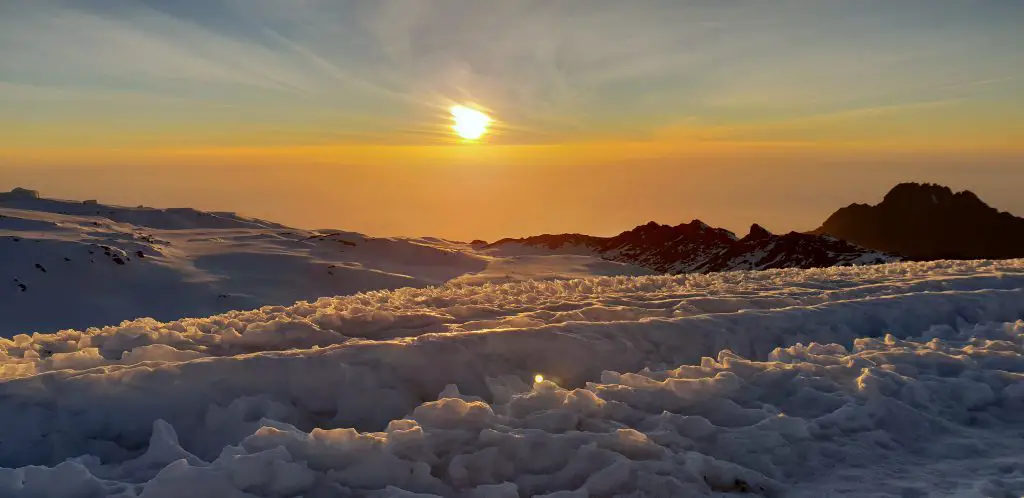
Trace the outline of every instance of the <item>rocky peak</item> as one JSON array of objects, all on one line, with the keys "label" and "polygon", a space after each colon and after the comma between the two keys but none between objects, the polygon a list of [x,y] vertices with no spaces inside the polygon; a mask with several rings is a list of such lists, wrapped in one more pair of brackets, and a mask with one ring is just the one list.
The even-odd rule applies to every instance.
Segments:
[{"label": "rocky peak", "polygon": [[0,192],[0,200],[13,200],[36,199],[40,198],[39,192],[35,190],[20,187],[16,187],[8,192]]},{"label": "rocky peak", "polygon": [[882,254],[876,254],[829,237],[798,233],[776,236],[758,224],[752,225],[748,235],[739,241],[731,231],[712,227],[698,220],[673,226],[652,222],[641,225],[610,238],[594,237],[570,234],[537,236],[526,239],[504,239],[487,247],[495,247],[511,242],[523,243],[552,250],[575,250],[581,240],[586,239],[586,246],[593,254],[609,260],[638,265],[658,272],[677,273],[802,267],[822,267],[847,264],[863,264],[890,261],[896,259]]},{"label": "rocky peak", "polygon": [[836,211],[813,233],[831,235],[864,247],[884,252],[900,254],[913,259],[993,259],[1024,256],[1024,220],[991,207],[970,191],[953,192],[949,187],[925,183],[901,183],[892,188],[878,205],[854,204]]},{"label": "rocky peak", "polygon": [[949,187],[928,183],[917,183],[909,182],[899,184],[892,188],[885,196],[882,203],[883,206],[890,206],[894,208],[925,209],[958,207],[968,209],[989,208],[975,193],[966,190],[954,193]]},{"label": "rocky peak", "polygon": [[747,236],[742,240],[752,240],[768,238],[772,237],[774,235],[772,233],[755,222],[751,227]]}]

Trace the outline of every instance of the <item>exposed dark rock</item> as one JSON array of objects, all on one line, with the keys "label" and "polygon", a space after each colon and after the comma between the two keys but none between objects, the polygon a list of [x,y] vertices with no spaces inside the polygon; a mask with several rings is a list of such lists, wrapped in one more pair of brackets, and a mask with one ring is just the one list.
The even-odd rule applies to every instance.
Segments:
[{"label": "exposed dark rock", "polygon": [[768,238],[772,236],[773,234],[756,223],[751,226],[748,235],[744,238],[750,240]]},{"label": "exposed dark rock", "polygon": [[812,233],[831,235],[871,249],[900,254],[909,258],[921,260],[946,259],[994,259],[1024,257],[1024,219],[988,206],[970,191],[954,192],[948,187],[932,184],[902,183],[892,188],[878,205],[855,204],[839,209]]},{"label": "exposed dark rock", "polygon": [[19,187],[16,187],[8,192],[4,192],[0,193],[0,202],[8,200],[38,199],[40,195],[38,191]]},{"label": "exposed dark rock", "polygon": [[855,264],[871,264],[897,260],[892,256],[873,252],[831,237],[794,233],[778,236],[754,223],[748,235],[739,240],[731,231],[712,227],[698,220],[688,223],[672,226],[650,222],[613,237],[607,238],[576,234],[544,235],[522,239],[504,239],[487,246],[493,248],[517,244],[525,246],[578,253],[590,253],[610,260],[637,265],[659,272],[672,273],[705,272],[779,268],[805,268]]}]

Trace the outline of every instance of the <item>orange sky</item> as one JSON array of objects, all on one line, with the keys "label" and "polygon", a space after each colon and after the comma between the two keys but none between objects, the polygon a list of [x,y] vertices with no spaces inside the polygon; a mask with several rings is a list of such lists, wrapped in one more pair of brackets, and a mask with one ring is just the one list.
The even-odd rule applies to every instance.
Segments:
[{"label": "orange sky", "polygon": [[892,185],[903,180],[941,182],[955,189],[970,188],[997,207],[1024,215],[1024,199],[1018,194],[1024,179],[1021,155],[973,151],[932,153],[917,151],[879,153],[854,149],[781,148],[765,146],[738,150],[698,149],[659,157],[646,147],[613,158],[596,147],[574,151],[530,150],[526,148],[470,147],[428,150],[392,148],[362,151],[365,155],[331,149],[318,151],[235,152],[219,155],[193,153],[139,163],[126,154],[125,164],[22,166],[1,166],[0,189],[22,186],[38,189],[47,196],[162,207],[187,206],[211,210],[229,210],[305,228],[338,228],[376,235],[440,236],[457,239],[494,238],[552,232],[614,234],[650,220],[672,224],[698,219],[742,233],[755,221],[777,231],[813,229],[836,208],[854,202],[877,202]]},{"label": "orange sky", "polygon": [[[1024,211],[1010,190],[1024,166],[1024,3],[1000,1],[912,0],[884,5],[804,0],[741,3],[653,0],[639,4],[610,0],[463,2],[382,0],[356,3],[202,0],[127,0],[120,2],[28,1],[0,2],[0,187],[26,186],[50,195],[128,203],[233,210],[307,227],[336,227],[376,234],[427,234],[463,238],[529,234],[544,230],[612,233],[646,221],[678,222],[696,218],[742,231],[754,220],[777,230],[812,228],[840,203],[876,199],[897,180],[941,181],[955,188],[972,188],[1004,209]],[[456,103],[486,110],[495,122],[478,143],[462,144],[452,134],[449,110]]]}]

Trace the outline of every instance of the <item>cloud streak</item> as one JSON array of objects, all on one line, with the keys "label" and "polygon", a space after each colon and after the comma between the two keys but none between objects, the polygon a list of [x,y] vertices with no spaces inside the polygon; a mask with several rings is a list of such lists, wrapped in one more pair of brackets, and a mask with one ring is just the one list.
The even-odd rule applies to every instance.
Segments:
[{"label": "cloud streak", "polygon": [[[1005,101],[1009,109],[1019,109],[1024,62],[1019,53],[1024,6],[1009,2],[910,1],[899,4],[788,0],[773,3],[654,0],[637,5],[609,0],[466,2],[447,0],[382,0],[374,2],[311,0],[10,0],[0,6],[0,85],[15,91],[0,94],[0,105],[14,110],[0,126],[14,127],[18,116],[46,114],[53,127],[91,119],[99,129],[141,120],[153,127],[191,121],[196,131],[215,126],[226,135],[248,133],[254,120],[290,126],[298,146],[315,136],[373,137],[372,142],[442,143],[447,132],[444,108],[454,102],[473,102],[492,111],[499,119],[497,143],[518,144],[582,141],[619,134],[623,137],[651,136],[689,116],[720,127],[757,128],[766,122],[786,123],[802,116],[940,100]],[[131,95],[131,107],[98,114],[93,100],[109,95]],[[49,94],[63,103],[63,117],[42,112]]]}]

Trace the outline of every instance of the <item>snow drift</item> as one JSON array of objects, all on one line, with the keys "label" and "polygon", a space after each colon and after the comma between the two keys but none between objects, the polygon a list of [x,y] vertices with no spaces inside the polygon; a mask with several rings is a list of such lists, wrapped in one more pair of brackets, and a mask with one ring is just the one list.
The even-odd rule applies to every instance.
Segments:
[{"label": "snow drift", "polygon": [[820,496],[840,494],[1017,496],[1024,491],[1024,355],[1024,260],[893,264],[868,267],[728,273],[669,277],[614,277],[381,291],[164,323],[145,318],[117,326],[0,338],[0,496],[134,497],[519,496],[676,496],[751,493],[769,496]]}]

